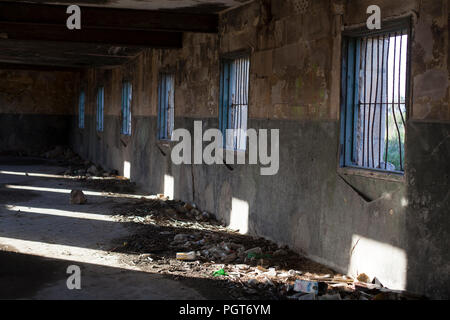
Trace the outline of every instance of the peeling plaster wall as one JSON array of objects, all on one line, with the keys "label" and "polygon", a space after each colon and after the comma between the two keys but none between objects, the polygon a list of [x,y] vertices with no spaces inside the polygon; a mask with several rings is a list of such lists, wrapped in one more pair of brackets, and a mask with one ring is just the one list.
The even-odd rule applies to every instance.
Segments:
[{"label": "peeling plaster wall", "polygon": [[[450,297],[448,235],[450,129],[448,71],[448,0],[375,1],[381,8],[384,20],[414,14],[411,70],[412,100],[407,127],[406,156],[406,174],[404,180],[396,181],[358,175],[341,174],[338,168],[340,89],[340,65],[341,27],[365,24],[367,6],[375,2],[360,0],[341,1],[342,8],[327,0],[305,1],[277,1],[261,0],[221,15],[220,35],[185,34],[183,49],[170,51],[150,49],[128,65],[111,70],[88,70],[80,85],[89,87],[85,130],[79,130],[73,118],[72,144],[81,154],[106,167],[118,169],[122,174],[124,160],[131,163],[131,178],[151,193],[164,193],[164,175],[175,177],[175,198],[196,202],[200,208],[213,212],[227,224],[237,219],[247,227],[249,233],[267,237],[281,244],[286,244],[312,258],[351,275],[363,272],[379,278],[385,285],[439,298]],[[259,165],[235,165],[232,172],[224,165],[173,165],[169,154],[174,143],[162,144],[156,140],[157,80],[159,70],[176,71],[175,90],[175,127],[193,131],[193,120],[203,120],[203,130],[218,127],[219,63],[220,55],[244,49],[251,51],[249,129],[280,129],[280,170],[276,176],[261,176]],[[120,134],[120,101],[121,83],[124,78],[133,82],[132,135],[128,137]],[[97,133],[95,129],[95,89],[100,84],[105,85],[105,132]]]},{"label": "peeling plaster wall", "polygon": [[0,70],[0,151],[7,151],[36,152],[57,145],[68,144],[69,138],[70,120],[72,112],[72,107],[75,101],[75,93],[73,81],[77,77],[71,72],[50,72],[7,70]]}]

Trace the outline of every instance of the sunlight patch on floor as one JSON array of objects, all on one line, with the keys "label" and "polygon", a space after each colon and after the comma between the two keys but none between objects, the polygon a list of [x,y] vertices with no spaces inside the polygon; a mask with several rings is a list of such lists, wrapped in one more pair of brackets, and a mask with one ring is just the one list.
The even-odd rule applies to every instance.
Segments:
[{"label": "sunlight patch on floor", "polygon": [[7,205],[6,208],[11,211],[19,212],[24,213],[35,213],[40,214],[49,215],[72,218],[83,219],[114,222],[115,220],[110,216],[106,216],[104,215],[87,213],[71,211],[62,210],[46,208],[42,208],[22,206]]}]

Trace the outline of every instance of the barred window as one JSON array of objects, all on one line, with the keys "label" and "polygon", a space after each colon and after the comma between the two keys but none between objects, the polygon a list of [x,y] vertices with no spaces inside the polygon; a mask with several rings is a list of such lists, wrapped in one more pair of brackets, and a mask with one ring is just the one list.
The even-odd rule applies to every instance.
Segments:
[{"label": "barred window", "polygon": [[97,131],[102,132],[104,128],[103,121],[104,123],[104,87],[100,87],[98,88],[97,97]]},{"label": "barred window", "polygon": [[342,80],[341,167],[353,167],[397,173],[404,173],[405,140],[408,99],[408,57],[409,27],[404,26],[375,34],[362,35],[347,35],[343,42]]},{"label": "barred window", "polygon": [[219,125],[224,137],[224,142],[226,149],[246,151],[246,137],[248,110],[249,78],[250,60],[248,56],[242,56],[234,59],[223,59],[221,65],[220,92],[220,96]]},{"label": "barred window", "polygon": [[79,124],[79,128],[82,129],[84,128],[85,120],[85,95],[84,91],[81,91],[79,97],[79,118],[78,120]]},{"label": "barred window", "polygon": [[127,135],[131,135],[131,113],[132,91],[132,86],[130,82],[125,81],[124,83],[123,81],[122,94],[122,134]]},{"label": "barred window", "polygon": [[159,79],[158,92],[158,139],[163,140],[171,140],[174,126],[174,75],[170,73],[160,73]]}]

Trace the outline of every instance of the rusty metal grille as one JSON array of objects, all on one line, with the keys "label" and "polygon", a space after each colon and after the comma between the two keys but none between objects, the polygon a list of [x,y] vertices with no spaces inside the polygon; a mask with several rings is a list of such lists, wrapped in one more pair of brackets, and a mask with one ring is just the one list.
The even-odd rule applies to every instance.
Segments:
[{"label": "rusty metal grille", "polygon": [[408,101],[408,44],[409,38],[407,29],[403,29],[373,36],[355,37],[345,37],[343,49],[342,99],[341,154],[343,166],[379,170],[400,173],[404,173],[405,138]]}]

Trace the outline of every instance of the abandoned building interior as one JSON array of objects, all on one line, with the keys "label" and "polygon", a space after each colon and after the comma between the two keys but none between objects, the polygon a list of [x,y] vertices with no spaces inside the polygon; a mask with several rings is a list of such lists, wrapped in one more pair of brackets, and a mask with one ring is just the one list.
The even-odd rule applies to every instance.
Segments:
[{"label": "abandoned building interior", "polygon": [[[120,298],[195,299],[228,297],[210,286],[211,281],[229,282],[237,276],[232,271],[245,262],[268,282],[243,291],[252,293],[281,287],[282,261],[299,260],[331,272],[312,271],[327,279],[326,273],[364,282],[360,274],[390,289],[433,299],[450,298],[450,179],[449,34],[450,8],[449,0],[261,0],[163,1],[157,0],[73,1],[0,1],[0,11],[0,279],[9,288],[0,290],[0,298]],[[136,212],[147,203],[160,207],[182,205],[178,212],[165,208],[167,215],[196,211],[203,213],[189,225],[198,226],[200,220],[214,217],[216,234],[223,235],[233,229],[233,237],[254,244],[245,247],[246,258],[240,265],[236,253],[207,261],[218,274],[196,280],[192,263],[184,263],[174,279],[151,271],[152,256],[146,256],[145,272],[138,263],[118,262],[119,256],[138,252],[137,257],[162,252],[156,245],[182,238],[183,222],[171,229],[165,224],[146,242],[129,233],[136,227],[157,228]],[[252,146],[258,145],[258,160],[279,158],[278,163],[224,162],[175,162],[172,155],[182,141],[203,153],[211,140],[202,137],[211,128],[223,134],[219,149],[227,155],[252,158]],[[67,264],[82,265],[84,290],[66,290]],[[81,7],[81,29],[68,30],[66,9],[71,4]],[[177,247],[170,263],[173,269],[176,253],[207,249],[208,238],[194,238],[201,228],[191,235],[193,249]],[[377,4],[381,13],[381,28],[367,29],[368,7]],[[70,192],[81,189],[84,205],[69,203]],[[257,241],[271,243],[277,247],[269,252]],[[257,133],[259,141],[247,139],[246,130]],[[33,273],[23,276],[29,263],[37,267]],[[119,221],[116,215],[134,212],[133,216]],[[282,256],[279,263],[270,263],[270,256]],[[269,165],[274,165],[272,174],[262,174]],[[138,249],[126,252],[132,242]]]}]

